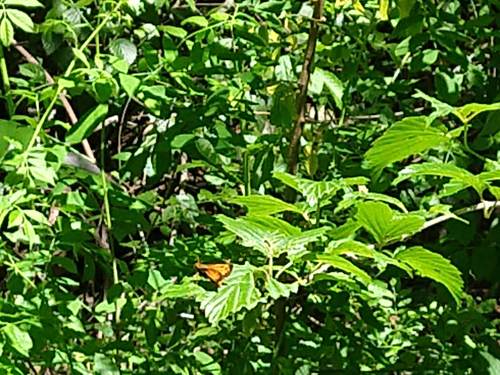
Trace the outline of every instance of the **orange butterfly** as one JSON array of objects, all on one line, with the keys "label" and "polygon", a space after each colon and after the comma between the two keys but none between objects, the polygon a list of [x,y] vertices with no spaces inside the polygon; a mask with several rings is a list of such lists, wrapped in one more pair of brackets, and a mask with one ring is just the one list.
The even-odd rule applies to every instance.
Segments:
[{"label": "orange butterfly", "polygon": [[209,279],[213,282],[219,287],[224,279],[231,273],[232,269],[232,265],[229,263],[224,263],[204,264],[199,261],[197,261],[194,266],[197,271],[201,274]]}]

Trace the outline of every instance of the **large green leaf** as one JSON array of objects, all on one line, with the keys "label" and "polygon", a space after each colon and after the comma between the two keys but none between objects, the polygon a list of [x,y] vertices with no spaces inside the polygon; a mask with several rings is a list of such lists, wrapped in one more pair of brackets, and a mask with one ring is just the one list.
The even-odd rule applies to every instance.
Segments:
[{"label": "large green leaf", "polygon": [[243,205],[247,208],[250,215],[270,215],[286,211],[290,211],[294,212],[301,213],[300,209],[294,205],[285,202],[279,199],[272,196],[266,195],[250,195],[248,196],[244,196],[232,198],[228,201],[235,203]]},{"label": "large green leaf", "polygon": [[456,181],[460,182],[462,189],[471,186],[480,194],[485,189],[486,185],[481,179],[464,169],[458,167],[452,164],[428,162],[429,163],[425,163],[410,165],[399,172],[399,176],[394,180],[393,184],[395,185],[408,178],[421,175],[431,175],[451,178]]},{"label": "large green leaf", "polygon": [[242,239],[242,245],[248,247],[254,248],[269,257],[275,257],[286,252],[296,256],[302,253],[308,243],[315,241],[329,230],[327,227],[314,229],[302,232],[297,228],[282,220],[270,216],[252,215],[235,219],[230,218],[223,215],[218,215],[217,219],[224,224],[225,228],[232,232]]},{"label": "large green leaf", "polygon": [[424,277],[430,278],[444,285],[449,291],[457,303],[458,304],[463,291],[463,282],[460,271],[441,255],[428,250],[422,247],[416,246],[400,251],[395,256],[395,258],[407,264],[419,274]]},{"label": "large green leaf", "polygon": [[400,161],[410,156],[422,153],[430,149],[439,147],[448,144],[449,140],[445,133],[428,125],[426,117],[421,116],[419,117],[410,117],[396,123],[392,126],[379,138],[374,143],[365,155],[365,164],[368,168],[381,169],[396,161]]},{"label": "large green leaf", "polygon": [[379,202],[364,202],[358,204],[357,220],[375,239],[377,243],[384,244],[395,240],[399,240],[405,235],[409,235],[415,233],[421,229],[425,221],[422,216],[415,214],[400,214],[390,208],[387,204]]},{"label": "large green leaf", "polygon": [[222,287],[216,292],[210,293],[201,303],[201,307],[204,311],[210,323],[215,324],[233,314],[244,308],[250,310],[258,304],[261,298],[261,294],[255,285],[255,281],[253,273],[255,268],[247,263],[244,265],[234,265],[231,274],[225,279]]},{"label": "large green leaf", "polygon": [[320,202],[326,202],[336,194],[340,189],[344,189],[354,185],[362,185],[367,183],[368,179],[364,177],[357,177],[334,180],[335,181],[316,181],[303,178],[283,172],[274,172],[272,176],[301,193],[305,197],[307,202],[311,207],[315,207]]}]

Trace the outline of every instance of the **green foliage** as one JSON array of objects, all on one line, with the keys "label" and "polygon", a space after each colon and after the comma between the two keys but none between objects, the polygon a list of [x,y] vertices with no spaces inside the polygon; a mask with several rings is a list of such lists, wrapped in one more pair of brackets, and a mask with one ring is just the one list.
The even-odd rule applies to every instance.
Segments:
[{"label": "green foliage", "polygon": [[[498,2],[347,0],[326,1],[250,0],[220,2],[155,0],[68,1],[0,0],[0,374],[309,374],[408,373],[497,374],[500,361],[498,346],[498,293],[500,178],[500,116],[497,42]],[[196,263],[232,265],[232,271],[215,284],[193,267]],[[290,149],[297,139],[297,165]]]}]

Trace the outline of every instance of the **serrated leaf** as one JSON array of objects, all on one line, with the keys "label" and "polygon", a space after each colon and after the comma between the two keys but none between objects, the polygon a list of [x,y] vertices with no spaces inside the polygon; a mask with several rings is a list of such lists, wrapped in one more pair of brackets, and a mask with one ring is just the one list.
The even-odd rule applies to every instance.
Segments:
[{"label": "serrated leaf", "polygon": [[82,140],[87,138],[93,131],[104,119],[108,112],[108,104],[100,104],[91,110],[76,124],[71,128],[66,138],[66,142],[71,144],[80,143]]},{"label": "serrated leaf", "polygon": [[462,294],[464,284],[459,270],[451,264],[451,262],[439,254],[435,253],[424,248],[419,246],[406,249],[399,252],[395,255],[395,258],[407,264],[419,274],[424,277],[427,277],[444,285],[452,295],[456,302],[458,304]]},{"label": "serrated leaf", "polygon": [[7,16],[12,22],[14,25],[18,27],[24,31],[28,33],[30,33],[34,32],[34,25],[29,15],[24,12],[20,11],[16,9],[8,9],[4,11]]},{"label": "serrated leaf", "polygon": [[266,195],[251,195],[247,196],[236,197],[229,199],[229,202],[238,204],[243,205],[247,208],[250,215],[270,215],[286,211],[290,211],[298,213],[302,213],[300,209],[294,205],[290,204],[272,196]]},{"label": "serrated leaf", "polygon": [[31,338],[28,332],[22,330],[14,324],[7,323],[2,330],[5,334],[10,344],[17,352],[25,357],[29,357],[29,350],[33,347],[33,343]]},{"label": "serrated leaf", "polygon": [[7,47],[11,45],[13,43],[14,37],[14,30],[11,22],[5,17],[1,20],[0,25],[0,40],[3,46]]},{"label": "serrated leaf", "polygon": [[305,197],[307,202],[311,207],[315,207],[320,202],[326,202],[336,194],[341,189],[349,188],[348,186],[366,184],[369,180],[364,177],[357,177],[341,179],[334,181],[315,181],[303,178],[283,172],[273,172],[273,177],[277,179],[301,193]]},{"label": "serrated leaf", "polygon": [[458,182],[458,190],[461,190],[469,186],[473,187],[480,195],[486,187],[486,184],[477,176],[476,176],[464,169],[456,166],[452,164],[444,163],[427,162],[427,163],[416,164],[408,166],[401,171],[400,170],[398,177],[392,182],[395,185],[406,179],[416,176],[427,175],[446,177],[450,178]]},{"label": "serrated leaf", "polygon": [[399,214],[384,203],[378,202],[364,202],[358,204],[357,219],[364,229],[368,231],[373,236],[377,243],[382,244],[401,239],[405,235],[410,235],[419,231],[422,227],[425,221],[422,216],[414,214]]},{"label": "serrated leaf", "polygon": [[369,284],[372,280],[370,276],[363,270],[341,256],[328,254],[318,255],[317,260],[331,265],[336,268],[340,269],[343,271],[353,275],[357,277],[365,284]]},{"label": "serrated leaf", "polygon": [[296,282],[288,284],[282,283],[277,280],[273,278],[270,278],[266,285],[267,290],[272,299],[277,299],[283,297],[288,298],[293,292],[293,294],[297,293],[299,284]]},{"label": "serrated leaf", "polygon": [[261,294],[255,285],[254,273],[254,267],[247,263],[244,265],[233,265],[233,269],[230,275],[225,279],[222,287],[215,293],[209,294],[207,298],[201,302],[201,307],[210,323],[215,324],[244,308],[250,310],[258,304],[261,298]]},{"label": "serrated leaf", "polygon": [[410,117],[396,123],[392,126],[379,138],[374,143],[365,155],[365,161],[366,167],[370,168],[381,169],[396,161],[400,161],[410,156],[422,153],[430,149],[445,145],[449,142],[445,133],[428,125],[426,117],[421,116],[419,117]]},{"label": "serrated leaf", "polygon": [[470,103],[460,107],[456,108],[453,113],[458,117],[465,123],[469,123],[474,117],[483,112],[490,111],[495,111],[500,110],[500,101],[499,103],[485,104],[474,103]]}]

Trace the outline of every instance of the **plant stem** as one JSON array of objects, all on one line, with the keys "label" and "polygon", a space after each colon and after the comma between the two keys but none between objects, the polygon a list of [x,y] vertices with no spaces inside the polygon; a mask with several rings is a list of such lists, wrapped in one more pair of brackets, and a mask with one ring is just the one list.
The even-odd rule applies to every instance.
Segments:
[{"label": "plant stem", "polygon": [[[25,151],[25,155],[27,155],[33,146],[37,138],[54,106],[57,101],[57,99],[63,91],[64,87],[59,83],[57,85],[56,92],[42,117],[38,123]],[[106,16],[104,18],[98,26],[94,30],[85,41],[78,49],[79,52],[82,53],[88,45],[96,36],[119,8],[121,5],[120,1],[111,12],[107,12]],[[72,72],[76,64],[77,59],[75,55],[62,77],[68,77]]]},{"label": "plant stem", "polygon": [[324,0],[314,0],[314,7],[313,16],[311,23],[305,57],[298,83],[299,91],[297,98],[297,114],[288,152],[288,169],[289,173],[294,174],[296,173],[300,141],[302,133],[303,125],[305,121],[305,107],[307,96],[307,92],[311,74],[319,28],[319,23],[322,18],[324,2]]},{"label": "plant stem", "polygon": [[11,118],[15,112],[15,106],[11,96],[10,87],[10,81],[8,73],[7,66],[4,54],[3,46],[0,43],[0,72],[3,84],[3,88],[5,97],[7,104],[7,109],[9,118]]}]

